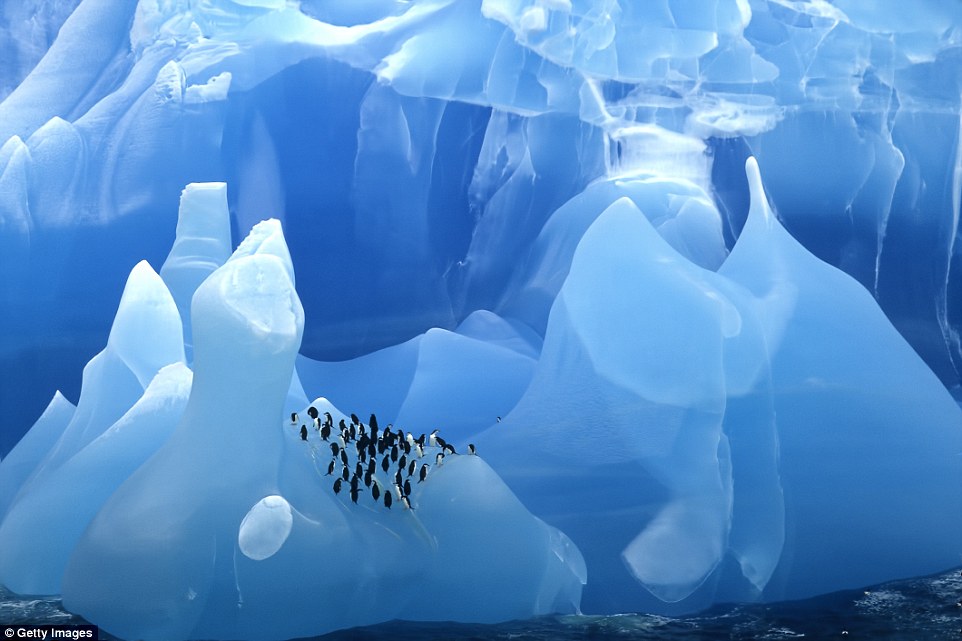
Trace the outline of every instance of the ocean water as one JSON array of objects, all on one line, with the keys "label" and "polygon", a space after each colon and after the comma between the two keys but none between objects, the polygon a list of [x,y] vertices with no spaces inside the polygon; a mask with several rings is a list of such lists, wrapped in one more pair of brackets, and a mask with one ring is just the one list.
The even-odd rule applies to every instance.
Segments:
[{"label": "ocean water", "polygon": [[[588,639],[597,641],[618,640],[699,640],[860,639],[909,641],[962,639],[962,573],[957,569],[935,576],[895,581],[863,589],[842,591],[805,600],[764,604],[721,605],[691,616],[673,618],[641,614],[550,616],[491,625],[451,623],[416,623],[395,621],[313,637],[317,641],[374,641],[384,639],[395,641],[570,641]],[[0,588],[0,624],[85,624],[85,620],[64,611],[58,598],[19,598]],[[116,638],[101,631],[101,639],[112,640]]]}]

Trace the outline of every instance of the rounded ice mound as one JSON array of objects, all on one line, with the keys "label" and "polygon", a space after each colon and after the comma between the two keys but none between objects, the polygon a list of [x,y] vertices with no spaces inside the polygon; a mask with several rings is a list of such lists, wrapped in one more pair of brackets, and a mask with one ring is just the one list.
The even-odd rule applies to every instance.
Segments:
[{"label": "rounded ice mound", "polygon": [[272,495],[262,499],[252,507],[241,523],[238,534],[238,544],[244,555],[253,560],[259,561],[273,556],[284,544],[290,534],[294,522],[290,504],[281,496]]}]

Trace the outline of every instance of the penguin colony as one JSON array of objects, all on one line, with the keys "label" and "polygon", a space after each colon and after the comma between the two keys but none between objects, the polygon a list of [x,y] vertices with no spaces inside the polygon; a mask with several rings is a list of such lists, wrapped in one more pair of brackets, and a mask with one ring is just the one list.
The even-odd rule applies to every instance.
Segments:
[{"label": "penguin colony", "polygon": [[[368,424],[363,424],[355,413],[350,415],[350,425],[342,418],[335,427],[331,413],[325,411],[322,416],[313,405],[306,411],[314,429],[331,455],[324,477],[332,479],[331,488],[335,496],[345,492],[356,505],[362,494],[370,494],[370,500],[388,510],[397,502],[405,509],[412,509],[411,496],[414,487],[428,478],[430,466],[425,460],[433,461],[435,468],[442,466],[445,456],[457,455],[455,448],[441,437],[436,429],[429,435],[422,434],[416,439],[412,433],[394,429],[392,424],[380,429],[375,415],[371,414]],[[300,424],[299,434],[302,441],[309,442],[307,424]],[[296,428],[300,421],[297,413],[291,413],[291,424]],[[473,444],[468,444],[470,454],[477,454]]]}]

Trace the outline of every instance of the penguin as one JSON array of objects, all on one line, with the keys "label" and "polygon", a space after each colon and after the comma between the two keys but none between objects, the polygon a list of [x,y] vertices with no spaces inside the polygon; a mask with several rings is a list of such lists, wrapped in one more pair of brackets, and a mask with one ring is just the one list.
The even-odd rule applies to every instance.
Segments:
[{"label": "penguin", "polygon": [[403,496],[401,500],[407,510],[413,510],[413,508],[410,503],[409,499],[407,496]]},{"label": "penguin", "polygon": [[424,464],[420,469],[419,475],[419,479],[418,483],[422,482],[426,479],[428,472],[428,465]]},{"label": "penguin", "polygon": [[346,431],[347,429],[347,425],[344,419],[340,419],[338,424],[339,428],[342,433]]},{"label": "penguin", "polygon": [[328,469],[326,476],[328,475],[332,475],[334,470],[336,466],[336,462],[332,459],[329,464]]},{"label": "penguin", "polygon": [[363,476],[364,472],[364,469],[360,461],[356,463],[355,471],[355,475],[358,476]]},{"label": "penguin", "polygon": [[414,444],[421,447],[422,449],[424,446],[426,437],[424,433],[422,433],[418,438],[414,440]]},{"label": "penguin", "polygon": [[389,457],[384,457],[381,464],[382,469],[385,473],[388,472],[390,465],[390,461]]},{"label": "penguin", "polygon": [[332,416],[328,411],[324,412],[325,419],[325,423],[330,425],[333,426],[333,420]]},{"label": "penguin", "polygon": [[399,450],[398,452],[398,447],[395,445],[394,447],[393,445],[390,453],[390,457],[392,462],[396,462],[398,460]]},{"label": "penguin", "polygon": [[377,447],[375,442],[371,441],[368,445],[367,452],[369,457],[373,459],[377,454]]},{"label": "penguin", "polygon": [[401,486],[403,482],[403,478],[401,474],[400,470],[397,470],[394,479],[395,484],[399,486]]},{"label": "penguin", "polygon": [[405,479],[403,487],[405,496],[409,496],[411,492],[411,486],[410,479]]},{"label": "penguin", "polygon": [[408,470],[408,476],[412,476],[417,466],[417,461],[413,460],[409,463]]},{"label": "penguin", "polygon": [[350,491],[350,495],[352,502],[356,504],[357,502],[358,496],[361,490],[358,488],[354,488],[352,487]]},{"label": "penguin", "polygon": [[374,475],[376,471],[377,463],[376,459],[372,457],[369,462],[367,468],[367,473]]},{"label": "penguin", "polygon": [[356,414],[353,413],[349,416],[351,417],[352,425],[358,426],[360,422],[359,419]]},{"label": "penguin", "polygon": [[421,445],[420,443],[415,446],[416,452],[418,458],[423,458],[424,454],[424,450],[422,444]]},{"label": "penguin", "polygon": [[396,483],[394,483],[392,487],[397,498],[397,500],[401,500],[402,496],[403,498],[403,493],[401,487]]},{"label": "penguin", "polygon": [[348,467],[343,467],[342,470],[341,479],[342,477],[343,481],[348,481],[349,479],[349,472],[347,468]]},{"label": "penguin", "polygon": [[316,417],[312,419],[313,427],[315,430],[319,431],[321,428],[321,423],[319,418]]},{"label": "penguin", "polygon": [[364,483],[366,487],[371,487],[372,482],[373,478],[373,474],[370,472],[365,472],[364,477]]},{"label": "penguin", "polygon": [[317,419],[319,415],[318,411],[315,407],[311,406],[307,409],[307,414],[309,415],[311,419]]},{"label": "penguin", "polygon": [[292,412],[294,413],[291,413],[291,424],[295,426],[298,422],[298,416],[296,412]]},{"label": "penguin", "polygon": [[502,419],[500,418],[502,417],[498,416],[496,418],[496,422],[499,423],[500,423]]},{"label": "penguin", "polygon": [[340,436],[339,434],[337,441],[341,449],[345,449],[346,447],[346,442],[343,434],[341,434]]},{"label": "penguin", "polygon": [[431,433],[429,437],[429,444],[432,448],[438,446],[437,438],[437,434],[439,431],[439,429],[434,429]]},{"label": "penguin", "polygon": [[390,509],[392,504],[392,496],[390,492],[385,492],[384,497],[384,506],[389,509]]},{"label": "penguin", "polygon": [[405,440],[409,446],[413,446],[414,442],[414,438],[411,432],[407,432],[406,435]]},{"label": "penguin", "polygon": [[410,442],[406,441],[404,441],[402,445],[403,445],[403,449],[405,453],[405,454],[409,455],[411,452],[412,446]]},{"label": "penguin", "polygon": [[371,487],[371,492],[372,496],[375,501],[379,501],[378,500],[380,496],[380,490],[376,482]]},{"label": "penguin", "polygon": [[338,444],[336,443],[331,443],[330,445],[333,457],[337,457],[339,455],[339,451],[340,449]]},{"label": "penguin", "polygon": [[473,443],[469,443],[468,446],[468,451],[470,455],[475,455],[477,454],[475,446]]},{"label": "penguin", "polygon": [[307,431],[306,425],[301,425],[300,432],[300,436],[302,441],[307,441],[308,433],[308,429]]},{"label": "penguin", "polygon": [[331,433],[331,428],[329,423],[324,423],[321,428],[320,433],[321,436],[324,441],[328,441]]},{"label": "penguin", "polygon": [[350,480],[350,486],[353,492],[359,490],[360,481],[358,475],[353,475]]},{"label": "penguin", "polygon": [[355,440],[357,437],[357,432],[356,427],[354,423],[353,423],[349,426],[348,430],[349,436],[349,440]]},{"label": "penguin", "polygon": [[346,468],[348,465],[348,457],[346,451],[347,450],[341,449],[340,452],[340,457],[343,464]]},{"label": "penguin", "polygon": [[439,452],[436,456],[436,467],[440,467],[442,465],[444,457],[444,454]]},{"label": "penguin", "polygon": [[405,455],[401,455],[398,461],[397,460],[398,466],[398,468],[402,470],[407,467],[407,458]]},{"label": "penguin", "polygon": [[446,443],[444,447],[444,452],[449,452],[456,455],[457,453],[454,447],[450,444]]},{"label": "penguin", "polygon": [[376,417],[374,413],[371,413],[369,421],[369,424],[372,430],[372,431],[376,432],[378,428],[378,425]]},{"label": "penguin", "polygon": [[445,440],[439,436],[435,436],[434,438],[435,442],[434,444],[439,447],[441,447],[443,451],[446,448],[447,444]]},{"label": "penguin", "polygon": [[335,494],[339,494],[341,490],[342,482],[340,478],[336,479],[333,485],[333,490]]}]

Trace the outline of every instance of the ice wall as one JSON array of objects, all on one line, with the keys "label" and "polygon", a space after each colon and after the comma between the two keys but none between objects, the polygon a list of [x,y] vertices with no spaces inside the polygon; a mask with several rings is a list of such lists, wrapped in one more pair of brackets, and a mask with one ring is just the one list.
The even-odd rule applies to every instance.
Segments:
[{"label": "ice wall", "polygon": [[[0,580],[21,591],[64,589],[67,602],[109,620],[97,603],[130,577],[104,581],[89,599],[79,594],[79,577],[103,558],[111,513],[179,466],[200,474],[184,424],[206,424],[213,414],[173,419],[187,384],[230,405],[230,388],[264,391],[274,412],[302,411],[311,398],[427,432],[440,426],[462,450],[470,441],[534,514],[567,533],[585,558],[585,575],[553,533],[539,540],[568,567],[550,585],[585,585],[585,611],[688,611],[721,599],[793,598],[958,563],[959,411],[951,399],[960,382],[957,231],[962,199],[962,7],[953,2],[726,0],[440,0],[351,2],[248,0],[6,3],[0,14],[0,258],[0,515]],[[226,547],[226,522],[248,517],[253,539],[290,528],[286,540],[304,541],[321,512],[294,498],[310,475],[280,479],[252,465],[243,491],[221,519],[169,533],[172,541],[212,533]],[[194,593],[171,629],[143,611],[156,636],[238,634],[255,619],[231,619],[232,633],[213,627],[238,588],[224,577],[264,576],[262,566],[225,569],[223,554],[188,586],[158,586],[158,600]],[[290,358],[259,386],[220,361],[278,341],[271,297],[229,295],[260,290],[247,277],[277,279],[303,308],[295,346],[274,344]],[[83,503],[56,489],[88,475],[87,449],[117,465]],[[63,539],[27,542],[53,508],[75,512],[75,532]],[[208,292],[229,273],[236,279],[200,325],[189,310],[195,290]],[[164,503],[165,519],[206,505],[217,492]],[[263,445],[265,460],[284,462],[299,439]],[[145,345],[122,341],[142,323],[160,338]],[[128,274],[149,297],[123,303]],[[464,477],[488,484],[488,467],[461,467]],[[295,572],[295,561],[277,553],[278,572]],[[387,583],[421,569],[386,569]],[[119,450],[140,422],[153,427]],[[269,594],[245,601],[269,613]],[[547,612],[554,602],[543,590],[533,600]],[[34,578],[29,559],[51,559]],[[197,350],[205,330],[215,357]],[[305,624],[290,634],[314,634],[321,627]],[[256,229],[228,262],[234,242]]]}]

